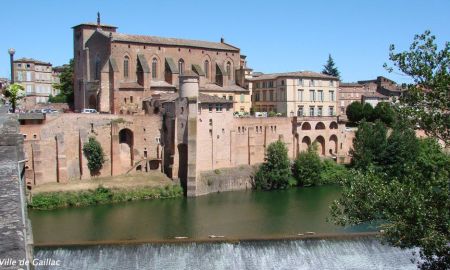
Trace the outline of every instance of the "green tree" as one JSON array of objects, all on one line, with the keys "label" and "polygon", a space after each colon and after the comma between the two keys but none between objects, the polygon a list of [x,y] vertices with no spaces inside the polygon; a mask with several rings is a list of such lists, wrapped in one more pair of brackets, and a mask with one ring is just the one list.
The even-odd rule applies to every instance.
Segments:
[{"label": "green tree", "polygon": [[396,115],[396,114],[391,104],[387,102],[379,102],[374,109],[373,113],[373,117],[374,119],[378,119],[384,123],[388,126],[391,127],[395,119]]},{"label": "green tree", "polygon": [[61,73],[59,77],[60,79],[60,83],[53,86],[56,89],[60,90],[60,92],[57,96],[53,97],[51,101],[49,102],[65,102],[71,104],[69,105],[73,105],[74,99],[74,63],[73,59],[71,59],[68,65],[64,65]]},{"label": "green tree", "polygon": [[331,54],[330,53],[327,62],[323,67],[324,67],[322,73],[327,75],[334,76],[338,78],[340,78],[340,73],[337,68],[333,59],[331,56]]},{"label": "green tree", "polygon": [[[406,85],[406,92],[400,100],[403,105],[401,108],[401,113],[408,116],[422,129],[429,135],[444,141],[447,146],[450,144],[450,71],[450,42],[446,41],[443,48],[440,51],[435,41],[436,37],[426,30],[423,34],[415,36],[413,42],[408,51],[398,52],[395,51],[395,46],[391,44],[389,57],[395,66],[399,71],[412,79],[413,83]],[[393,72],[394,68],[384,64],[388,71]]]},{"label": "green tree", "polygon": [[307,151],[301,152],[298,156],[294,162],[293,169],[293,175],[296,180],[298,185],[303,186],[307,186],[320,185],[322,182],[321,174],[322,170],[322,163],[318,154],[317,153],[317,144],[313,144],[308,147]]},{"label": "green tree", "polygon": [[365,120],[371,122],[375,120],[374,117],[374,110],[371,104],[369,103],[364,103],[362,111],[363,117]]},{"label": "green tree", "polygon": [[378,120],[373,123],[362,121],[358,128],[353,141],[353,148],[350,152],[352,156],[352,163],[353,167],[358,169],[367,170],[372,167],[378,167],[382,161],[385,155],[384,152],[386,148],[387,140],[387,129],[381,121]]},{"label": "green tree", "polygon": [[269,145],[267,149],[267,156],[266,160],[260,167],[258,171],[255,175],[255,187],[258,189],[270,190],[273,189],[284,189],[289,187],[292,183],[292,174],[290,165],[290,161],[288,157],[288,151],[286,146],[282,141],[277,141]]},{"label": "green tree", "polygon": [[13,112],[15,112],[17,104],[17,102],[21,99],[25,97],[24,87],[21,85],[17,83],[15,83],[10,85],[6,88],[4,95],[9,99],[9,100],[11,104]]},{"label": "green tree", "polygon": [[358,123],[364,118],[363,111],[363,106],[360,102],[356,101],[354,102],[352,102],[346,109],[346,114],[349,121],[354,123]]},{"label": "green tree", "polygon": [[95,137],[90,137],[88,141],[83,146],[83,151],[88,161],[88,167],[91,173],[91,175],[98,175],[102,167],[105,160],[104,159],[104,153],[101,144],[97,141]]},{"label": "green tree", "polygon": [[[399,175],[389,170],[384,173],[379,173],[371,169],[365,171],[359,170],[352,171],[343,181],[343,192],[341,198],[333,203],[331,209],[331,214],[335,223],[342,225],[357,224],[373,221],[382,222],[381,228],[383,232],[382,237],[388,244],[403,248],[419,247],[422,261],[418,263],[421,269],[449,269],[450,265],[450,212],[450,191],[449,187],[450,169],[450,157],[441,150],[439,145],[432,139],[419,140],[419,148],[418,153],[412,163],[408,160],[408,165],[403,165],[403,174]],[[395,167],[402,167],[403,158],[398,158],[395,162],[399,162]],[[407,144],[401,148],[406,148]]]}]

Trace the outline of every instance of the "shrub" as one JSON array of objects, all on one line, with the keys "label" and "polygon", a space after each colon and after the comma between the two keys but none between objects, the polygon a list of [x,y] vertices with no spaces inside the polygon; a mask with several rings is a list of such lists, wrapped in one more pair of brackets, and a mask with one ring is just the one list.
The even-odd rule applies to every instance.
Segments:
[{"label": "shrub", "polygon": [[277,141],[269,145],[267,149],[267,157],[266,162],[261,165],[259,169],[255,175],[255,187],[258,189],[270,190],[273,189],[284,189],[288,187],[292,174],[290,166],[290,162],[288,156],[288,152],[287,148],[283,142]]},{"label": "shrub", "polygon": [[96,137],[90,137],[88,141],[88,142],[85,143],[83,147],[83,151],[88,161],[88,167],[90,171],[91,175],[98,175],[100,170],[102,167],[105,160],[104,159],[104,155],[102,147],[99,142],[94,138]]},{"label": "shrub", "polygon": [[294,162],[293,171],[294,178],[296,179],[298,185],[303,186],[321,185],[321,177],[322,163],[318,154],[317,153],[317,146],[314,144],[309,147],[307,151],[300,153]]}]

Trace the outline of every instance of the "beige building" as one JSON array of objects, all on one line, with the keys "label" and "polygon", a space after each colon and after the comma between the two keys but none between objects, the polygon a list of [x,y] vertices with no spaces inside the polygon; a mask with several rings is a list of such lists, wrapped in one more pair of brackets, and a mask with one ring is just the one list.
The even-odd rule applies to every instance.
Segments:
[{"label": "beige building", "polygon": [[31,106],[40,103],[47,103],[50,95],[56,95],[59,91],[53,88],[54,78],[52,64],[30,58],[21,58],[14,61],[14,74],[15,82],[20,83],[24,87],[26,95],[25,101],[24,103]]},{"label": "beige building", "polygon": [[256,74],[248,80],[252,84],[253,100],[253,107],[256,112],[271,112],[280,113],[285,116],[337,116],[339,112],[336,111],[338,102],[338,93],[339,80],[335,77],[313,72],[306,71],[298,72],[266,74]]}]

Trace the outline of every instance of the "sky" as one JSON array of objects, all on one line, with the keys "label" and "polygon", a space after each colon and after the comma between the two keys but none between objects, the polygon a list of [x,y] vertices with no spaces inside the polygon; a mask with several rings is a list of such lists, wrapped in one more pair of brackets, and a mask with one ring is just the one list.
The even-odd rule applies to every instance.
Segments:
[{"label": "sky", "polygon": [[96,12],[101,12],[101,22],[119,27],[118,31],[123,33],[215,41],[219,42],[222,36],[226,42],[241,48],[241,54],[247,55],[247,65],[255,71],[267,73],[307,70],[321,72],[329,54],[333,57],[344,82],[372,79],[380,75],[388,77],[400,83],[410,81],[407,77],[398,73],[388,73],[383,67],[383,63],[389,63],[389,44],[395,44],[398,50],[407,50],[415,35],[430,29],[441,46],[450,39],[450,0],[373,0],[369,1],[357,0],[316,0],[238,1],[232,0],[222,1],[162,0],[158,1],[146,0],[81,0],[73,1],[65,0],[12,1],[3,0],[0,16],[0,77],[10,77],[10,70],[8,48],[15,48],[16,52],[15,58],[27,57],[49,62],[56,66],[67,63],[73,56],[73,39],[71,27],[84,22],[96,22]]}]

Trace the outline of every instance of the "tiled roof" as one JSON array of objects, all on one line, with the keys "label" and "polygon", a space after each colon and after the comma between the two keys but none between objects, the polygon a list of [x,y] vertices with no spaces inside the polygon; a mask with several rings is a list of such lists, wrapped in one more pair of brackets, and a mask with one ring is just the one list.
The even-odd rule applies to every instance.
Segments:
[{"label": "tiled roof", "polygon": [[223,86],[225,87],[220,86],[216,84],[208,83],[210,84],[206,84],[202,87],[200,87],[200,91],[205,91],[210,92],[208,91],[215,92],[247,92],[250,90],[241,87],[237,85]]},{"label": "tiled roof", "polygon": [[31,58],[22,58],[14,60],[14,63],[32,63],[42,65],[46,65],[50,66],[52,65],[51,63],[38,60]]},{"label": "tiled roof", "polygon": [[203,93],[199,93],[199,102],[202,103],[219,103],[223,104],[228,103],[233,103],[233,101],[216,96],[204,94]]},{"label": "tiled roof", "polygon": [[179,46],[192,47],[210,49],[214,49],[232,51],[239,51],[239,49],[233,46],[226,43],[194,40],[160,37],[154,36],[126,34],[114,32],[110,32],[99,30],[98,32],[109,38],[111,34],[112,41],[118,41],[139,43],[160,45]]},{"label": "tiled roof", "polygon": [[275,79],[281,77],[301,77],[312,78],[325,79],[338,80],[338,78],[333,76],[327,75],[320,73],[309,71],[300,71],[296,72],[276,73],[257,75],[257,73],[252,74],[258,76],[248,79],[252,81],[265,80]]}]

